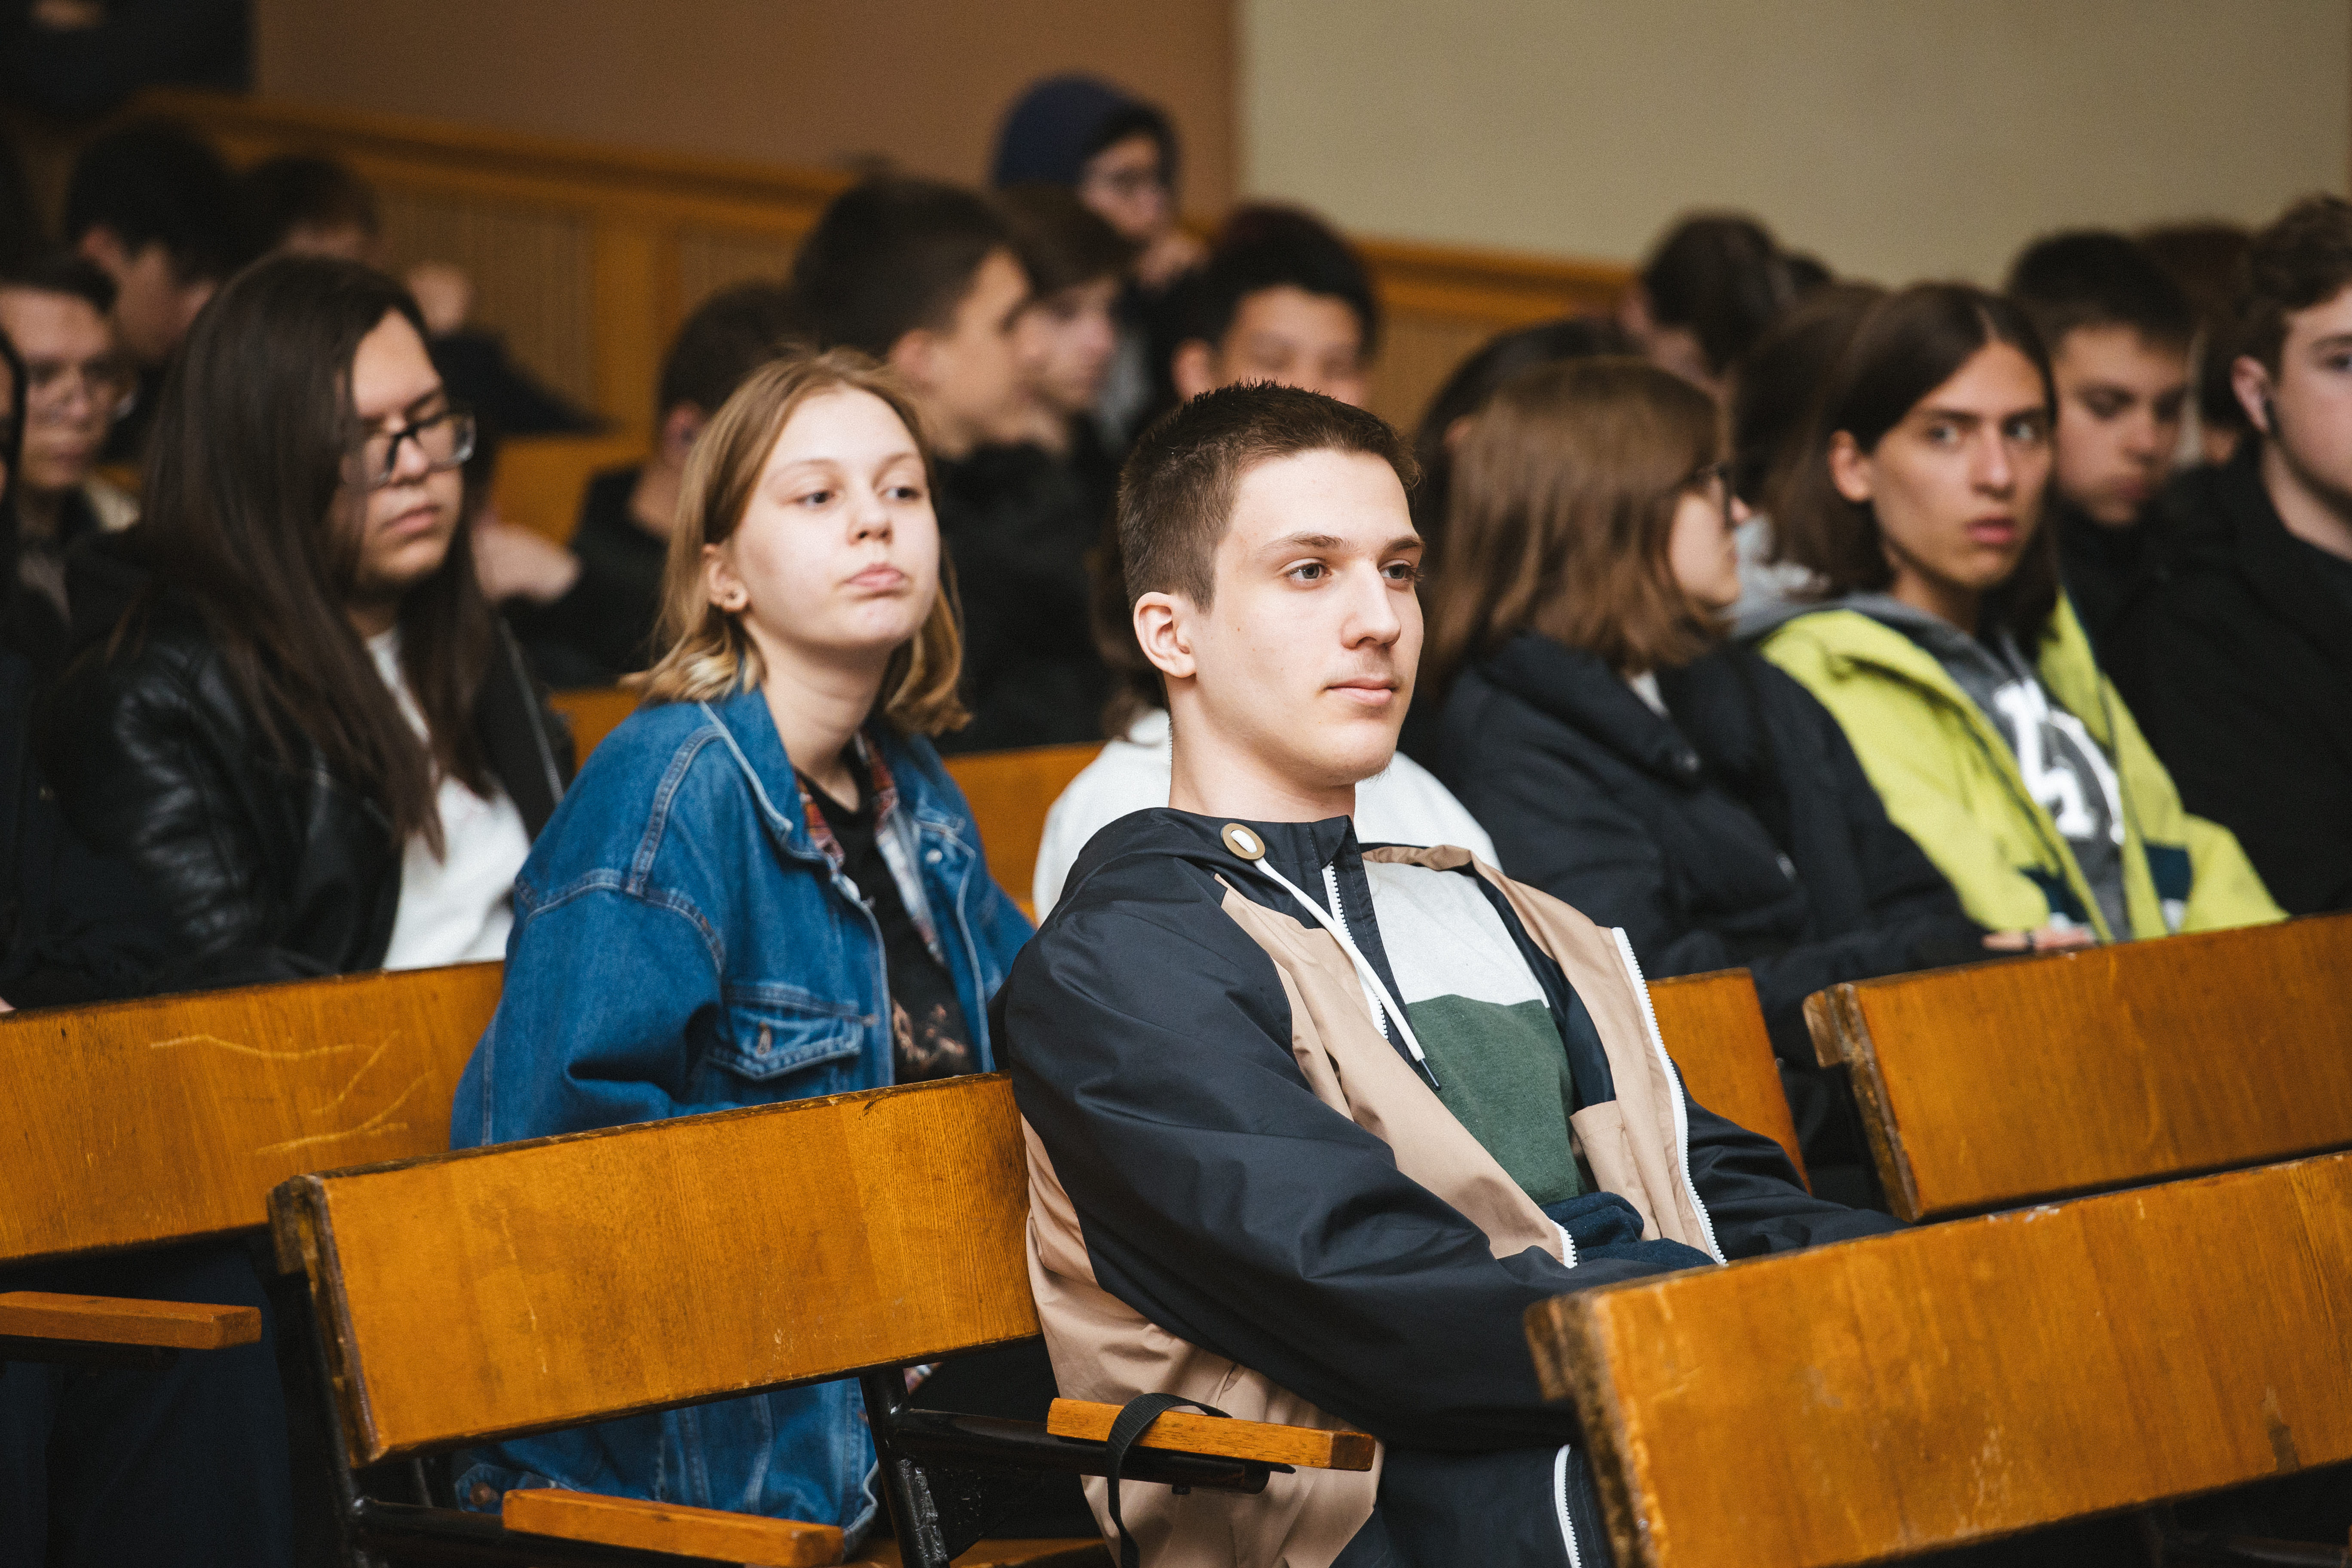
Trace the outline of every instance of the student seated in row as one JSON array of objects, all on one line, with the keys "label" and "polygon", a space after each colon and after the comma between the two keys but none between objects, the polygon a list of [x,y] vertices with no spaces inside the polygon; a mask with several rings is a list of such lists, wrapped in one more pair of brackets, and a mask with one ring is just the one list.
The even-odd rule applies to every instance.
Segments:
[{"label": "student seated in row", "polygon": [[[1200,396],[1141,439],[1126,469],[1119,509],[1137,641],[1167,683],[1174,736],[1171,804],[1120,818],[1088,843],[1053,915],[1017,961],[996,1005],[1029,1149],[1031,1281],[1063,1394],[1113,1403],[1169,1392],[1239,1417],[1370,1431],[1384,1446],[1375,1472],[1276,1475],[1256,1497],[1125,1484],[1119,1510],[1146,1563],[1565,1564],[1605,1561],[1607,1550],[1572,1412],[1538,1389],[1521,1321],[1528,1306],[1585,1287],[1889,1229],[1893,1221],[1808,1196],[1777,1146],[1690,1103],[1650,1019],[1640,970],[1625,940],[1538,889],[1509,881],[1458,847],[1366,846],[1349,826],[1358,784],[1389,765],[1419,655],[1418,543],[1406,506],[1412,459],[1375,416],[1296,388],[1244,384]],[[1087,1483],[1105,1534],[1116,1541],[1106,1481]]]},{"label": "student seated in row", "polygon": [[2095,650],[2102,648],[2109,624],[2134,584],[2145,552],[2148,507],[2172,469],[2189,389],[2189,356],[2198,321],[2188,299],[2169,275],[2136,242],[2120,234],[2095,230],[2059,234],[2033,243],[2013,263],[2005,292],[2030,315],[2049,354],[2056,395],[2053,468],[2043,527],[2053,533],[2064,590]]},{"label": "student seated in row", "polygon": [[1454,677],[1437,742],[1443,777],[1492,834],[1513,876],[1625,932],[1646,973],[1658,978],[1746,965],[1754,976],[1818,1192],[1874,1202],[1843,1075],[1819,1069],[1801,1010],[1805,997],[1833,984],[1985,957],[1988,947],[2023,950],[2029,932],[1990,934],[1966,916],[1945,878],[1889,817],[1835,721],[1801,686],[1748,649],[1726,643],[1724,615],[1740,592],[1733,531],[1747,510],[1732,492],[1716,405],[1690,383],[1638,359],[1595,358],[1531,370],[1500,389],[1461,443],[1453,491],[1454,567],[1433,589],[1427,667]]},{"label": "student seated in row", "polygon": [[2172,781],[2099,666],[2058,581],[2057,552],[2046,519],[2055,396],[2050,367],[2031,321],[2013,301],[1961,285],[1920,284],[1886,297],[1866,313],[1822,392],[1803,462],[1783,494],[1779,539],[1787,557],[1813,574],[1826,599],[1787,618],[1760,648],[1835,714],[1891,816],[1943,870],[1970,917],[1991,931],[2032,931],[2057,922],[2107,942],[2273,921],[2281,915],[2229,829],[2185,812]]},{"label": "student seated in row", "polygon": [[601,471],[589,479],[568,548],[521,526],[492,519],[475,529],[475,554],[486,594],[501,608],[540,677],[556,689],[606,687],[649,667],[664,649],[656,646],[667,558],[688,456],[712,416],[752,373],[812,335],[786,288],[755,280],[721,289],[695,308],[666,351],[657,383],[653,449],[643,463]]},{"label": "student seated in row", "polygon": [[[971,816],[929,739],[960,721],[958,633],[942,582],[930,464],[911,400],[861,355],[781,360],[754,373],[701,431],[688,462],[665,588],[666,653],[641,682],[646,704],[600,743],[518,878],[504,994],[456,1092],[450,1141],[464,1147],[988,1070],[1000,1063],[985,1007],[1030,928],[989,875]],[[509,1487],[550,1485],[803,1520],[863,1534],[875,1516],[865,1481],[874,1461],[855,1381],[842,1381],[504,1442],[473,1452],[457,1479],[466,1506],[493,1510]],[[745,1202],[791,1201],[788,1171]]]},{"label": "student seated in row", "polygon": [[2159,502],[2149,578],[2123,611],[2112,633],[2111,668],[2190,807],[2234,829],[2278,900],[2294,915],[2352,909],[2352,205],[2330,196],[2300,202],[2254,238],[2231,373],[2251,434],[2228,465],[2184,473]]},{"label": "student seated in row", "polygon": [[1378,350],[1381,319],[1376,295],[1361,258],[1334,230],[1309,213],[1292,207],[1260,205],[1241,208],[1229,217],[1206,264],[1186,282],[1182,332],[1169,370],[1179,400],[1241,382],[1272,382],[1313,391],[1360,407],[1369,392],[1369,367]]},{"label": "student seated in row", "polygon": [[937,460],[937,510],[965,638],[962,701],[972,721],[941,737],[942,750],[979,751],[1093,740],[1107,682],[1087,630],[1085,556],[1100,524],[1069,467],[1027,439],[1034,419],[1020,327],[1033,293],[1012,226],[999,208],[973,193],[936,182],[884,178],[851,188],[828,206],[796,257],[792,287],[820,343],[854,348],[891,366],[911,390]]},{"label": "student seated in row", "polygon": [[1742,213],[1701,213],[1680,219],[1661,239],[1620,301],[1616,318],[1641,354],[1722,401],[1730,395],[1735,368],[1759,337],[1808,289],[1829,280],[1818,263],[1786,254],[1764,224]]},{"label": "student seated in row", "polygon": [[1098,413],[1118,347],[1117,298],[1134,248],[1118,230],[1059,186],[1032,184],[1001,193],[997,200],[1010,218],[1034,293],[1019,321],[1020,350],[1030,411],[1027,440],[1067,464],[1084,493],[1087,514],[1107,520],[1113,503],[1125,440]]}]

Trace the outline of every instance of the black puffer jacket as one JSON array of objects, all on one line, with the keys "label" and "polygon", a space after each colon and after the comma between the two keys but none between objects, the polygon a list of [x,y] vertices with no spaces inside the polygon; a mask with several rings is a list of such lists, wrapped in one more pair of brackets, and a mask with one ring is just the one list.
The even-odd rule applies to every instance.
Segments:
[{"label": "black puffer jacket", "polygon": [[1918,847],[1892,822],[1834,719],[1793,679],[1745,648],[1722,647],[1658,679],[1672,721],[1656,713],[1595,655],[1525,633],[1457,679],[1440,720],[1440,775],[1490,834],[1512,876],[1559,897],[1601,924],[1624,928],[1648,976],[1658,978],[1745,965],[1752,972],[1808,1149],[1837,1164],[1859,1160],[1859,1152],[1824,1129],[1843,1116],[1824,1104],[1801,1008],[1806,995],[1836,983],[1985,957],[1980,931]]},{"label": "black puffer jacket", "polygon": [[[380,965],[390,941],[399,900],[402,849],[380,807],[331,772],[305,741],[292,770],[280,765],[236,692],[215,646],[196,613],[164,598],[116,657],[79,659],[47,710],[45,768],[69,826],[89,847],[128,868],[143,891],[163,956],[123,989],[145,994],[364,971]],[[534,837],[549,817],[572,770],[569,733],[545,707],[511,638],[502,630],[477,705],[477,726],[492,770]]]}]

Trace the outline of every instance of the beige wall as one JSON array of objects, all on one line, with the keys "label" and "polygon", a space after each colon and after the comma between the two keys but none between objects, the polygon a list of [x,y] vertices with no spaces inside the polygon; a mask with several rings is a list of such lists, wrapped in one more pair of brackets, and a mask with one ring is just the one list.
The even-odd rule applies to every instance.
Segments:
[{"label": "beige wall", "polygon": [[1232,12],[1228,0],[1165,0],[1113,5],[1057,0],[257,0],[257,91],[289,101],[487,124],[591,142],[832,167],[879,154],[911,171],[966,181],[981,180],[1001,111],[1028,81],[1057,70],[1087,68],[1167,106],[1186,141],[1188,209],[1217,212],[1233,191]]},{"label": "beige wall", "polygon": [[1307,201],[1363,233],[1633,260],[1678,212],[1703,205],[1747,207],[1842,272],[1895,281],[1937,274],[1995,281],[2021,243],[2056,226],[2211,216],[2257,222],[2307,190],[2344,190],[2352,132],[2352,8],[2336,0],[1237,0],[1245,192]]}]

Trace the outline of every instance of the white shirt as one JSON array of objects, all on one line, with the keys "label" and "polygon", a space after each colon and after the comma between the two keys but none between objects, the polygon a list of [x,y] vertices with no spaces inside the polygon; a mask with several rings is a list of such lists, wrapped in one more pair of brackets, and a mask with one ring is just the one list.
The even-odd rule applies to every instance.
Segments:
[{"label": "white shirt", "polygon": [[[1124,738],[1112,741],[1070,784],[1049,809],[1035,866],[1032,899],[1040,921],[1060,895],[1071,866],[1089,840],[1104,826],[1134,811],[1168,805],[1171,781],[1171,719],[1165,710],[1154,709],[1136,720]],[[1466,848],[1491,865],[1497,862],[1491,839],[1457,799],[1422,766],[1398,752],[1388,769],[1358,785],[1354,824],[1362,841],[1418,846],[1453,845]]]},{"label": "white shirt", "polygon": [[[511,887],[530,848],[528,832],[514,803],[499,789],[486,800],[454,777],[439,781],[436,800],[446,855],[436,858],[421,832],[404,846],[395,922],[383,966],[388,969],[412,969],[503,956],[512,921]],[[426,725],[401,671],[397,627],[366,641],[379,670],[420,738],[427,733]]]}]

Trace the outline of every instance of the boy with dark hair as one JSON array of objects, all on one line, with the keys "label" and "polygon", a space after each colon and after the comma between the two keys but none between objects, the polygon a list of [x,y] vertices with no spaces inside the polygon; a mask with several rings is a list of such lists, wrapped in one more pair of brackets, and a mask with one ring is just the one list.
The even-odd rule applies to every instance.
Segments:
[{"label": "boy with dark hair", "polygon": [[1187,284],[1184,336],[1174,351],[1170,374],[1179,399],[1192,399],[1211,389],[1243,382],[1270,381],[1309,390],[1360,407],[1366,398],[1368,366],[1377,350],[1381,319],[1374,289],[1360,258],[1335,231],[1311,214],[1297,208],[1260,205],[1242,208],[1230,217],[1207,263]]},{"label": "boy with dark hair", "polygon": [[657,384],[654,450],[644,464],[598,472],[589,481],[569,551],[514,524],[485,518],[475,527],[474,546],[486,594],[502,607],[541,679],[557,688],[612,685],[620,676],[649,668],[664,650],[655,646],[671,529],[688,457],[704,425],[754,371],[814,336],[790,292],[780,284],[753,281],[725,288],[709,298],[688,317],[666,352]]},{"label": "boy with dark hair", "polygon": [[2254,238],[2247,258],[2231,370],[2234,388],[2254,435],[2227,465],[2185,472],[2160,498],[2148,571],[2116,618],[2105,662],[2190,810],[2231,827],[2281,905],[2292,915],[2352,909],[2352,204],[2333,195],[2301,200]]},{"label": "boy with dark hair", "polygon": [[381,218],[373,189],[341,163],[316,154],[291,154],[268,159],[246,170],[239,178],[245,252],[257,257],[282,249],[300,254],[328,255],[380,265]]},{"label": "boy with dark hair", "polygon": [[1722,399],[1727,391],[1733,367],[1801,291],[1827,281],[1826,270],[1811,258],[1790,258],[1763,224],[1741,213],[1717,213],[1685,216],[1665,234],[1619,304],[1618,320],[1645,358]]},{"label": "boy with dark hair", "polygon": [[964,729],[937,737],[942,752],[990,750],[1095,740],[1106,681],[1087,630],[1083,559],[1096,529],[1084,492],[1067,468],[1029,440],[1034,417],[1019,330],[1033,288],[1004,211],[976,194],[935,181],[880,178],[852,188],[829,205],[795,259],[792,282],[824,346],[854,346],[896,368],[913,391],[936,458],[934,507],[953,566],[964,635],[964,702],[973,720]]},{"label": "boy with dark hair", "polygon": [[1163,1393],[1240,1417],[1370,1431],[1384,1446],[1373,1472],[1276,1475],[1258,1496],[1087,1484],[1107,1539],[1131,1531],[1143,1563],[1571,1564],[1607,1558],[1573,1413],[1542,1396],[1521,1327],[1528,1306],[1580,1288],[1895,1228],[1892,1220],[1809,1196],[1777,1146],[1691,1103],[1663,1048],[1625,939],[1454,848],[1360,845],[1349,824],[1358,784],[1387,767],[1419,662],[1419,546],[1405,500],[1414,465],[1397,435],[1375,416],[1309,392],[1259,384],[1202,395],[1145,435],[1124,472],[1118,518],[1137,640],[1165,682],[1175,737],[1169,806],[1129,815],[1097,834],[995,1002],[1030,1151],[1032,1288],[1063,1394],[1117,1403]]},{"label": "boy with dark hair", "polygon": [[2050,355],[2058,403],[2053,470],[2042,525],[2054,529],[2064,586],[2095,647],[2099,644],[2139,566],[2144,542],[2143,514],[2172,468],[2189,391],[2189,361],[2198,322],[2192,306],[2175,280],[2139,244],[2116,232],[2088,230],[2053,235],[2028,246],[2012,265],[2006,291],[2032,318]]},{"label": "boy with dark hair", "polygon": [[102,268],[117,287],[116,314],[124,347],[143,367],[160,367],[218,285],[242,262],[236,184],[228,168],[209,144],[175,121],[147,121],[127,126],[90,142],[75,163],[65,200],[64,230],[67,242]]}]

